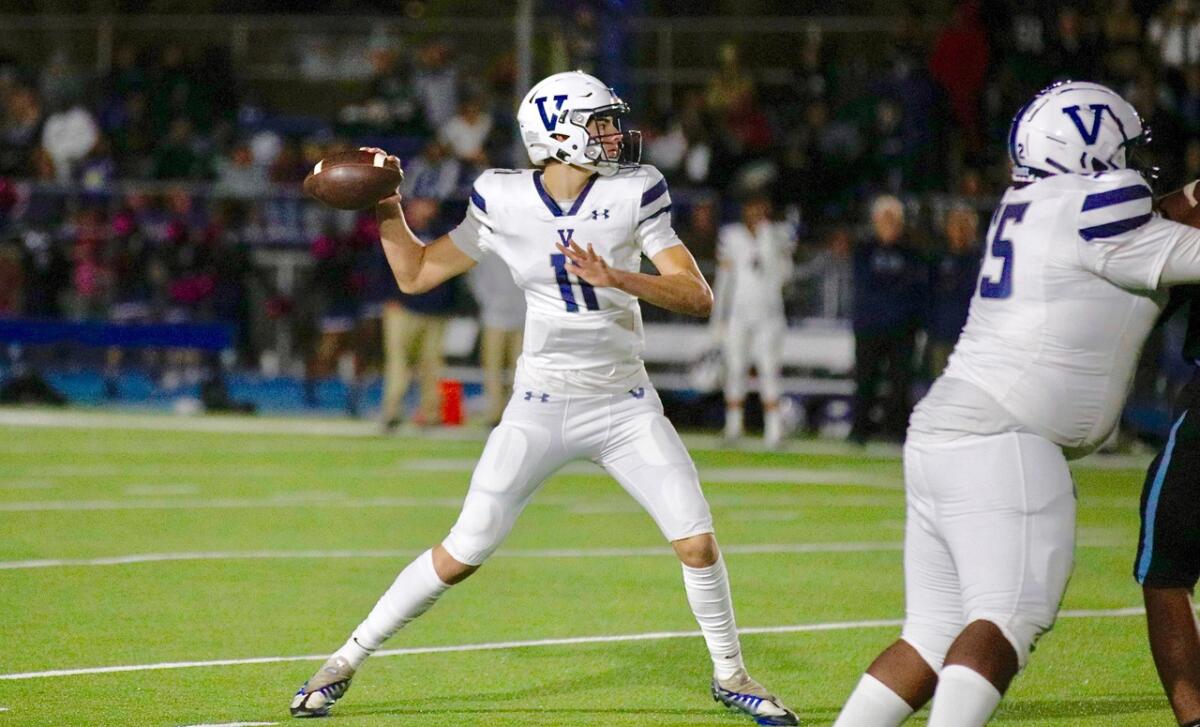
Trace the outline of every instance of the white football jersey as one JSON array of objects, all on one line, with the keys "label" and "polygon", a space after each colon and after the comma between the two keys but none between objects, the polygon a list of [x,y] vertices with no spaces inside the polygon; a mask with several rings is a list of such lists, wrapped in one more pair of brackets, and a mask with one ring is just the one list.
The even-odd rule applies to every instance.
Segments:
[{"label": "white football jersey", "polygon": [[[1165,294],[1158,292],[1160,275],[1171,251],[1182,242],[1194,245],[1200,232],[1153,215],[1151,190],[1139,174],[1128,169],[1091,175],[1055,175],[1006,192],[992,218],[983,265],[967,323],[942,377],[968,382],[999,404],[1018,424],[1062,446],[1069,456],[1082,456],[1103,442],[1116,424],[1130,385],[1139,353],[1165,302]],[[920,432],[962,422],[970,397],[930,395],[913,416],[913,428]]]},{"label": "white football jersey", "polygon": [[488,170],[475,181],[465,220],[449,235],[458,248],[477,261],[486,252],[495,252],[508,266],[517,285],[524,290],[527,306],[523,352],[518,366],[517,385],[564,393],[601,393],[626,391],[647,378],[641,355],[644,345],[641,312],[637,297],[613,288],[595,288],[569,272],[568,261],[554,246],[572,239],[585,250],[590,243],[612,268],[635,272],[640,269],[642,254],[651,257],[672,246],[683,244],[671,226],[671,203],[665,179],[655,167],[644,165],[606,177],[594,174],[575,201],[562,205],[550,197],[542,183],[541,170]]},{"label": "white football jersey", "polygon": [[721,227],[718,240],[717,256],[720,263],[718,285],[729,285],[733,289],[727,294],[730,305],[729,316],[736,319],[784,318],[784,309],[782,290],[792,275],[792,257],[795,247],[791,226],[785,223],[772,222],[761,224],[755,234],[746,225],[740,222]]}]

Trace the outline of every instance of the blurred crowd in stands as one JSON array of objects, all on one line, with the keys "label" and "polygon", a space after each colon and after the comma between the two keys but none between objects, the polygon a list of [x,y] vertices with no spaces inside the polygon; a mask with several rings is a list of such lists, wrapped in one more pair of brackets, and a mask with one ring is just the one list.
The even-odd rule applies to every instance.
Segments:
[{"label": "blurred crowd in stands", "polygon": [[[317,334],[358,330],[377,360],[381,305],[405,304],[381,263],[373,217],[329,213],[298,197],[298,185],[314,162],[333,150],[363,144],[386,146],[404,159],[407,177],[402,191],[432,237],[459,220],[473,178],[486,167],[523,165],[514,131],[515,55],[433,39],[414,44],[364,43],[361,62],[371,69],[360,100],[331,110],[314,97],[310,117],[274,113],[243,83],[227,48],[174,45],[168,37],[162,46],[118,46],[102,78],[60,49],[40,59],[0,57],[0,315],[154,321],[221,320],[237,325],[241,359],[252,365],[270,338],[253,334],[272,318],[308,332],[309,369],[320,374],[343,346]],[[850,319],[859,338],[858,355],[880,364],[860,365],[860,389],[891,371],[891,390],[908,385],[891,360],[911,359],[912,335],[923,329],[929,340],[926,359],[936,373],[965,316],[990,207],[1008,182],[1003,140],[1012,115],[1036,90],[1060,78],[1108,82],[1133,102],[1155,134],[1148,156],[1163,169],[1163,186],[1200,177],[1200,7],[1192,0],[1155,3],[1107,0],[1079,4],[964,0],[943,18],[907,13],[887,39],[855,33],[822,34],[815,26],[791,40],[790,80],[764,82],[737,42],[711,47],[712,74],[704,85],[674,88],[671,107],[656,107],[653,87],[621,87],[645,136],[644,161],[658,166],[671,182],[677,230],[709,272],[720,225],[736,215],[736,200],[750,190],[767,188],[799,239],[795,280],[788,290],[788,317]],[[595,69],[600,51],[597,17],[583,1],[573,5],[571,22],[538,53],[540,70]],[[454,285],[435,300],[408,304],[440,315],[476,309],[465,286]],[[279,276],[267,251],[306,249],[311,259],[292,280]],[[881,330],[905,332],[901,341],[876,341]]]}]

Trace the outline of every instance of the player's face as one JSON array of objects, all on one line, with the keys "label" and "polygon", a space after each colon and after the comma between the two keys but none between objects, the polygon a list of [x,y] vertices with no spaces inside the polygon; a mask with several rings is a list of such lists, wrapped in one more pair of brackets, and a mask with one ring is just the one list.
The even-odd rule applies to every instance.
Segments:
[{"label": "player's face", "polygon": [[622,149],[623,135],[616,121],[610,117],[602,116],[597,116],[590,121],[587,126],[590,135],[594,141],[601,144],[607,159],[614,160],[618,159]]}]

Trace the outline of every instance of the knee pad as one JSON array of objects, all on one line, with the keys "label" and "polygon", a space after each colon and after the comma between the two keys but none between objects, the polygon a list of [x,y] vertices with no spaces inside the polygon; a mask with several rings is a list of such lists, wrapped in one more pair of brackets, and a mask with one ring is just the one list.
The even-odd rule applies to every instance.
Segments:
[{"label": "knee pad", "polygon": [[488,493],[473,493],[468,495],[458,520],[442,543],[447,552],[456,560],[467,565],[480,566],[500,545],[511,526],[511,521],[506,515],[504,508],[498,499]]},{"label": "knee pad", "polygon": [[530,436],[518,427],[502,424],[493,433],[494,443],[490,440],[476,469],[459,518],[442,544],[447,551],[455,560],[468,565],[480,565],[498,548],[510,531],[524,503],[526,484],[523,480],[522,463],[530,447]]}]

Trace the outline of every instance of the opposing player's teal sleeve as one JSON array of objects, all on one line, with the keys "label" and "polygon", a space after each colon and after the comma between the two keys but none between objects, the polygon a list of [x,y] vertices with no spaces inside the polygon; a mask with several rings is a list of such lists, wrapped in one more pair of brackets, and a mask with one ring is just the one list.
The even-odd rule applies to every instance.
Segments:
[{"label": "opposing player's teal sleeve", "polygon": [[652,166],[645,165],[646,179],[640,202],[635,238],[643,253],[652,258],[660,252],[670,247],[683,244],[671,225],[671,200],[666,181],[662,174]]},{"label": "opposing player's teal sleeve", "polygon": [[482,183],[485,177],[481,177],[473,187],[469,200],[466,214],[463,221],[448,234],[457,247],[474,260],[479,261],[490,248],[487,240],[495,228],[487,209],[487,199],[480,187],[486,189],[487,185]]}]

